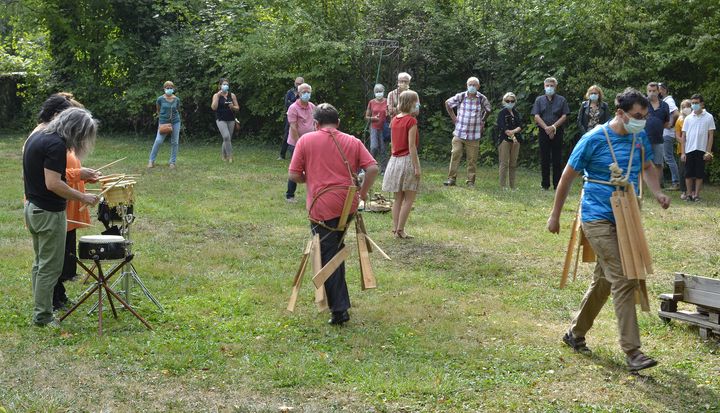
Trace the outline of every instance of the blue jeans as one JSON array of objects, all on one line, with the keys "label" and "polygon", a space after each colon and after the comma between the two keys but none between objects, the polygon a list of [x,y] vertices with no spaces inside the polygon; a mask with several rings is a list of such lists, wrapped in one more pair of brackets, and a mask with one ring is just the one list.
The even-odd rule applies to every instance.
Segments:
[{"label": "blue jeans", "polygon": [[[287,186],[286,199],[290,199],[295,197],[295,193],[297,188],[297,183],[293,182],[295,181],[288,180]],[[292,160],[293,155],[295,146],[293,145],[289,145],[288,143],[288,151],[289,159]]]},{"label": "blue jeans", "polygon": [[379,165],[382,165],[385,157],[385,143],[383,137],[383,129],[378,129],[370,128],[370,151],[372,155],[375,159]]},{"label": "blue jeans", "polygon": [[674,148],[675,136],[663,136],[664,142],[664,160],[670,169],[672,182],[673,185],[676,185],[680,183],[679,177],[678,166],[675,159],[675,152]]},{"label": "blue jeans", "polygon": [[[171,150],[169,163],[175,165],[179,146],[179,137],[181,124],[178,120],[178,122],[172,124],[172,130],[170,142],[171,146]],[[160,134],[158,126],[158,131],[151,151],[149,160],[154,163],[157,157],[160,145],[164,142],[166,135]]]}]

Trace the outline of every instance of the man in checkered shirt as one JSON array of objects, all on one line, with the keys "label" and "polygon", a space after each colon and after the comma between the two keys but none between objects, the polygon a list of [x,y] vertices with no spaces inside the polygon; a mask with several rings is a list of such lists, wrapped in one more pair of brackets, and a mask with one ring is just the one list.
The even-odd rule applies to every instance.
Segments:
[{"label": "man in checkered shirt", "polygon": [[[455,126],[453,134],[451,157],[448,178],[443,184],[447,186],[455,186],[457,173],[463,150],[465,150],[467,169],[466,185],[474,187],[476,174],[476,166],[479,150],[479,144],[484,128],[485,121],[491,110],[490,102],[483,94],[479,93],[479,79],[471,76],[467,81],[467,90],[459,93],[445,101],[446,109]],[[453,109],[457,107],[457,114]]]}]

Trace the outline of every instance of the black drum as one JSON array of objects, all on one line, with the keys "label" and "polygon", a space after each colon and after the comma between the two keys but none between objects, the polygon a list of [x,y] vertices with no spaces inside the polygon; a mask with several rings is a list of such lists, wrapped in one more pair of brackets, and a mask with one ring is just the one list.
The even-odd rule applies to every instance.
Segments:
[{"label": "black drum", "polygon": [[97,260],[115,260],[124,259],[126,255],[126,241],[122,236],[112,235],[91,235],[87,236],[82,236],[79,241],[78,251],[80,259],[94,260],[97,255]]},{"label": "black drum", "polygon": [[[109,224],[111,222],[122,222],[122,218],[119,210],[123,206],[118,206],[110,207],[107,202],[104,200],[98,204],[98,212],[97,216],[99,221],[105,223]],[[126,206],[126,215],[133,215],[134,209],[133,205],[131,204]]]}]

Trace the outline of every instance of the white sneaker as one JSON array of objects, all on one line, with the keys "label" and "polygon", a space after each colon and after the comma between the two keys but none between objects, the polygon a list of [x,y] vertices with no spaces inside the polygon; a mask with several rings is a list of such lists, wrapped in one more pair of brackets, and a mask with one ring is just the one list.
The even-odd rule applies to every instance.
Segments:
[{"label": "white sneaker", "polygon": [[286,198],[286,202],[289,203],[297,203],[297,201],[295,197],[291,197],[293,198]]}]

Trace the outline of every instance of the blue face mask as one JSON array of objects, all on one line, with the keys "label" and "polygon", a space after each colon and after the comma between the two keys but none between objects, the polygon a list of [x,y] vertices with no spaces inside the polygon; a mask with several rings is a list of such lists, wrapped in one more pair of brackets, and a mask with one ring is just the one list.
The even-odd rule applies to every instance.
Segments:
[{"label": "blue face mask", "polygon": [[700,110],[701,109],[701,105],[697,103],[693,104],[691,104],[691,106],[692,110],[696,112]]},{"label": "blue face mask", "polygon": [[599,95],[597,93],[593,93],[589,95],[589,100],[592,101],[597,101],[599,99]]},{"label": "blue face mask", "polygon": [[473,86],[468,86],[467,91],[467,92],[471,94],[475,94],[477,91],[477,87]]},{"label": "blue face mask", "polygon": [[506,103],[508,102],[504,103],[504,107],[508,109],[513,109],[515,105],[515,103]]},{"label": "blue face mask", "polygon": [[626,123],[624,123],[624,127],[628,133],[633,134],[639,133],[644,130],[646,124],[646,120],[639,120],[629,116],[629,121]]},{"label": "blue face mask", "polygon": [[545,94],[549,96],[550,96],[554,95],[555,91],[555,87],[549,86],[550,87],[545,87]]},{"label": "blue face mask", "polygon": [[417,102],[414,109],[414,112],[419,112],[421,105],[419,102]]},{"label": "blue face mask", "polygon": [[310,92],[306,92],[301,94],[300,99],[304,102],[309,102],[311,97],[311,93]]},{"label": "blue face mask", "polygon": [[163,91],[165,91],[165,94],[170,95],[172,95],[174,93],[174,89],[172,88],[167,88]]},{"label": "blue face mask", "polygon": [[228,84],[224,84],[221,86],[221,90],[224,92],[228,92],[229,90],[229,86]]},{"label": "blue face mask", "polygon": [[379,99],[383,98],[384,94],[384,92],[376,92],[375,95],[376,98]]}]

